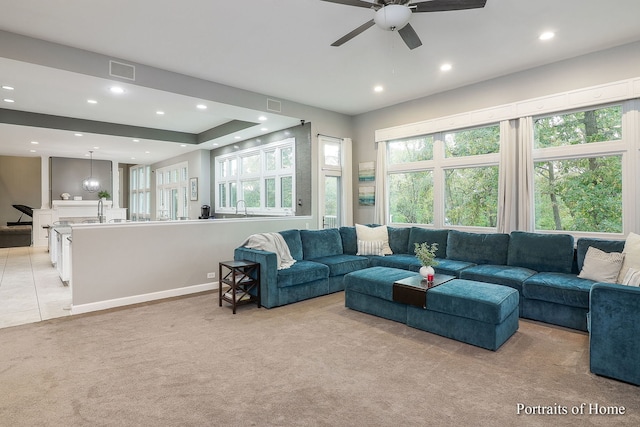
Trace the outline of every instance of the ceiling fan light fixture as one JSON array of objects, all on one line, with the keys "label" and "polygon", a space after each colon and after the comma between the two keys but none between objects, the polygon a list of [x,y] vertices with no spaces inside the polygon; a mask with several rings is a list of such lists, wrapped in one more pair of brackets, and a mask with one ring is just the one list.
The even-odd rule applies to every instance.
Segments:
[{"label": "ceiling fan light fixture", "polygon": [[376,25],[385,30],[390,31],[399,30],[405,27],[408,23],[412,14],[412,10],[408,7],[404,5],[394,4],[389,4],[376,11],[374,18]]}]

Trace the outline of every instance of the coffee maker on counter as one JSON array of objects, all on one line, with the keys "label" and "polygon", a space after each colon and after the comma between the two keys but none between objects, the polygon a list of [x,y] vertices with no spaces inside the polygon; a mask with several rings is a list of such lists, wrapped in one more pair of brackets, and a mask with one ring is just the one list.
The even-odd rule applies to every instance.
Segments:
[{"label": "coffee maker on counter", "polygon": [[201,210],[201,214],[199,217],[199,219],[213,219],[214,217],[210,215],[210,206],[208,205],[202,205]]}]

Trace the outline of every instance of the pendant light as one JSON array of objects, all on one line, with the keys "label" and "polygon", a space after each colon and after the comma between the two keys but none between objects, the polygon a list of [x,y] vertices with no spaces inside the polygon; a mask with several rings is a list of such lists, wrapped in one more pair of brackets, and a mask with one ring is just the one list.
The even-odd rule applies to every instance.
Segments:
[{"label": "pendant light", "polygon": [[82,181],[82,186],[83,190],[93,193],[93,192],[97,192],[99,189],[99,181],[95,178],[94,178],[92,174],[93,170],[92,168],[93,164],[92,155],[93,151],[89,151],[91,156],[90,161],[90,176]]}]

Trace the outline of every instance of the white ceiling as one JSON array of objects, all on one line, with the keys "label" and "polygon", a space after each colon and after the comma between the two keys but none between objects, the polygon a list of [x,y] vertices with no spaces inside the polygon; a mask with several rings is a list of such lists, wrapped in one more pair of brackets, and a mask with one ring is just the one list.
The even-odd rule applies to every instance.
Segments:
[{"label": "white ceiling", "polygon": [[[397,34],[373,27],[340,47],[330,47],[331,43],[373,17],[371,10],[315,0],[191,0],[183,3],[172,0],[129,0],[44,2],[40,0],[0,0],[0,29],[95,52],[271,96],[350,115],[354,115],[580,55],[640,40],[640,0],[488,0],[485,9],[414,14],[410,21],[424,45],[410,51]],[[205,112],[192,108],[201,100],[130,85],[126,105],[105,91],[110,81],[0,58],[0,84],[14,85],[15,104],[0,103],[0,107],[80,118],[197,133],[232,119],[255,121],[259,112],[211,104]],[[212,142],[183,148],[179,144],[142,141],[135,147],[130,139],[85,134],[84,151],[99,145],[96,158],[149,163],[197,148],[211,148]],[[66,151],[79,151],[77,139],[70,145],[68,132],[0,125],[0,154],[25,155],[25,140],[51,141],[48,147],[59,155],[74,156]],[[265,124],[271,131],[296,124],[297,119],[273,115]],[[545,43],[537,39],[540,32],[555,31],[557,37]],[[260,133],[261,123],[242,136],[253,137]],[[98,105],[86,106],[86,99],[100,96]],[[439,65],[450,62],[454,68],[445,74]],[[166,116],[155,116],[157,108],[167,108]],[[384,85],[384,92],[373,92],[374,85]],[[9,95],[0,89],[0,99]]]}]

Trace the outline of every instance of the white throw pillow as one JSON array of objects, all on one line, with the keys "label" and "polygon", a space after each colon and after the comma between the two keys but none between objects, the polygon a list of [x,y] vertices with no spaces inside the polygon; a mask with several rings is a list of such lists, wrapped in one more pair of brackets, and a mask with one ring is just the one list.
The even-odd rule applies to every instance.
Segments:
[{"label": "white throw pillow", "polygon": [[624,254],[617,252],[607,253],[594,247],[589,247],[585,256],[583,267],[578,277],[593,280],[599,282],[612,283],[616,283],[624,258]]},{"label": "white throw pillow", "polygon": [[631,286],[640,287],[640,270],[635,270],[637,269],[630,268],[627,272],[622,282],[623,285]]},{"label": "white throw pillow", "polygon": [[624,248],[623,253],[625,256],[623,264],[618,276],[617,283],[621,283],[625,277],[629,269],[629,268],[640,270],[640,235],[634,233],[630,233],[626,239]]},{"label": "white throw pillow", "polygon": [[382,255],[383,240],[372,241],[358,240],[357,243],[357,255]]},{"label": "white throw pillow", "polygon": [[375,227],[371,227],[364,225],[356,224],[356,230],[357,240],[370,241],[383,241],[381,253],[383,255],[388,255],[393,254],[389,245],[388,229],[386,225]]}]

